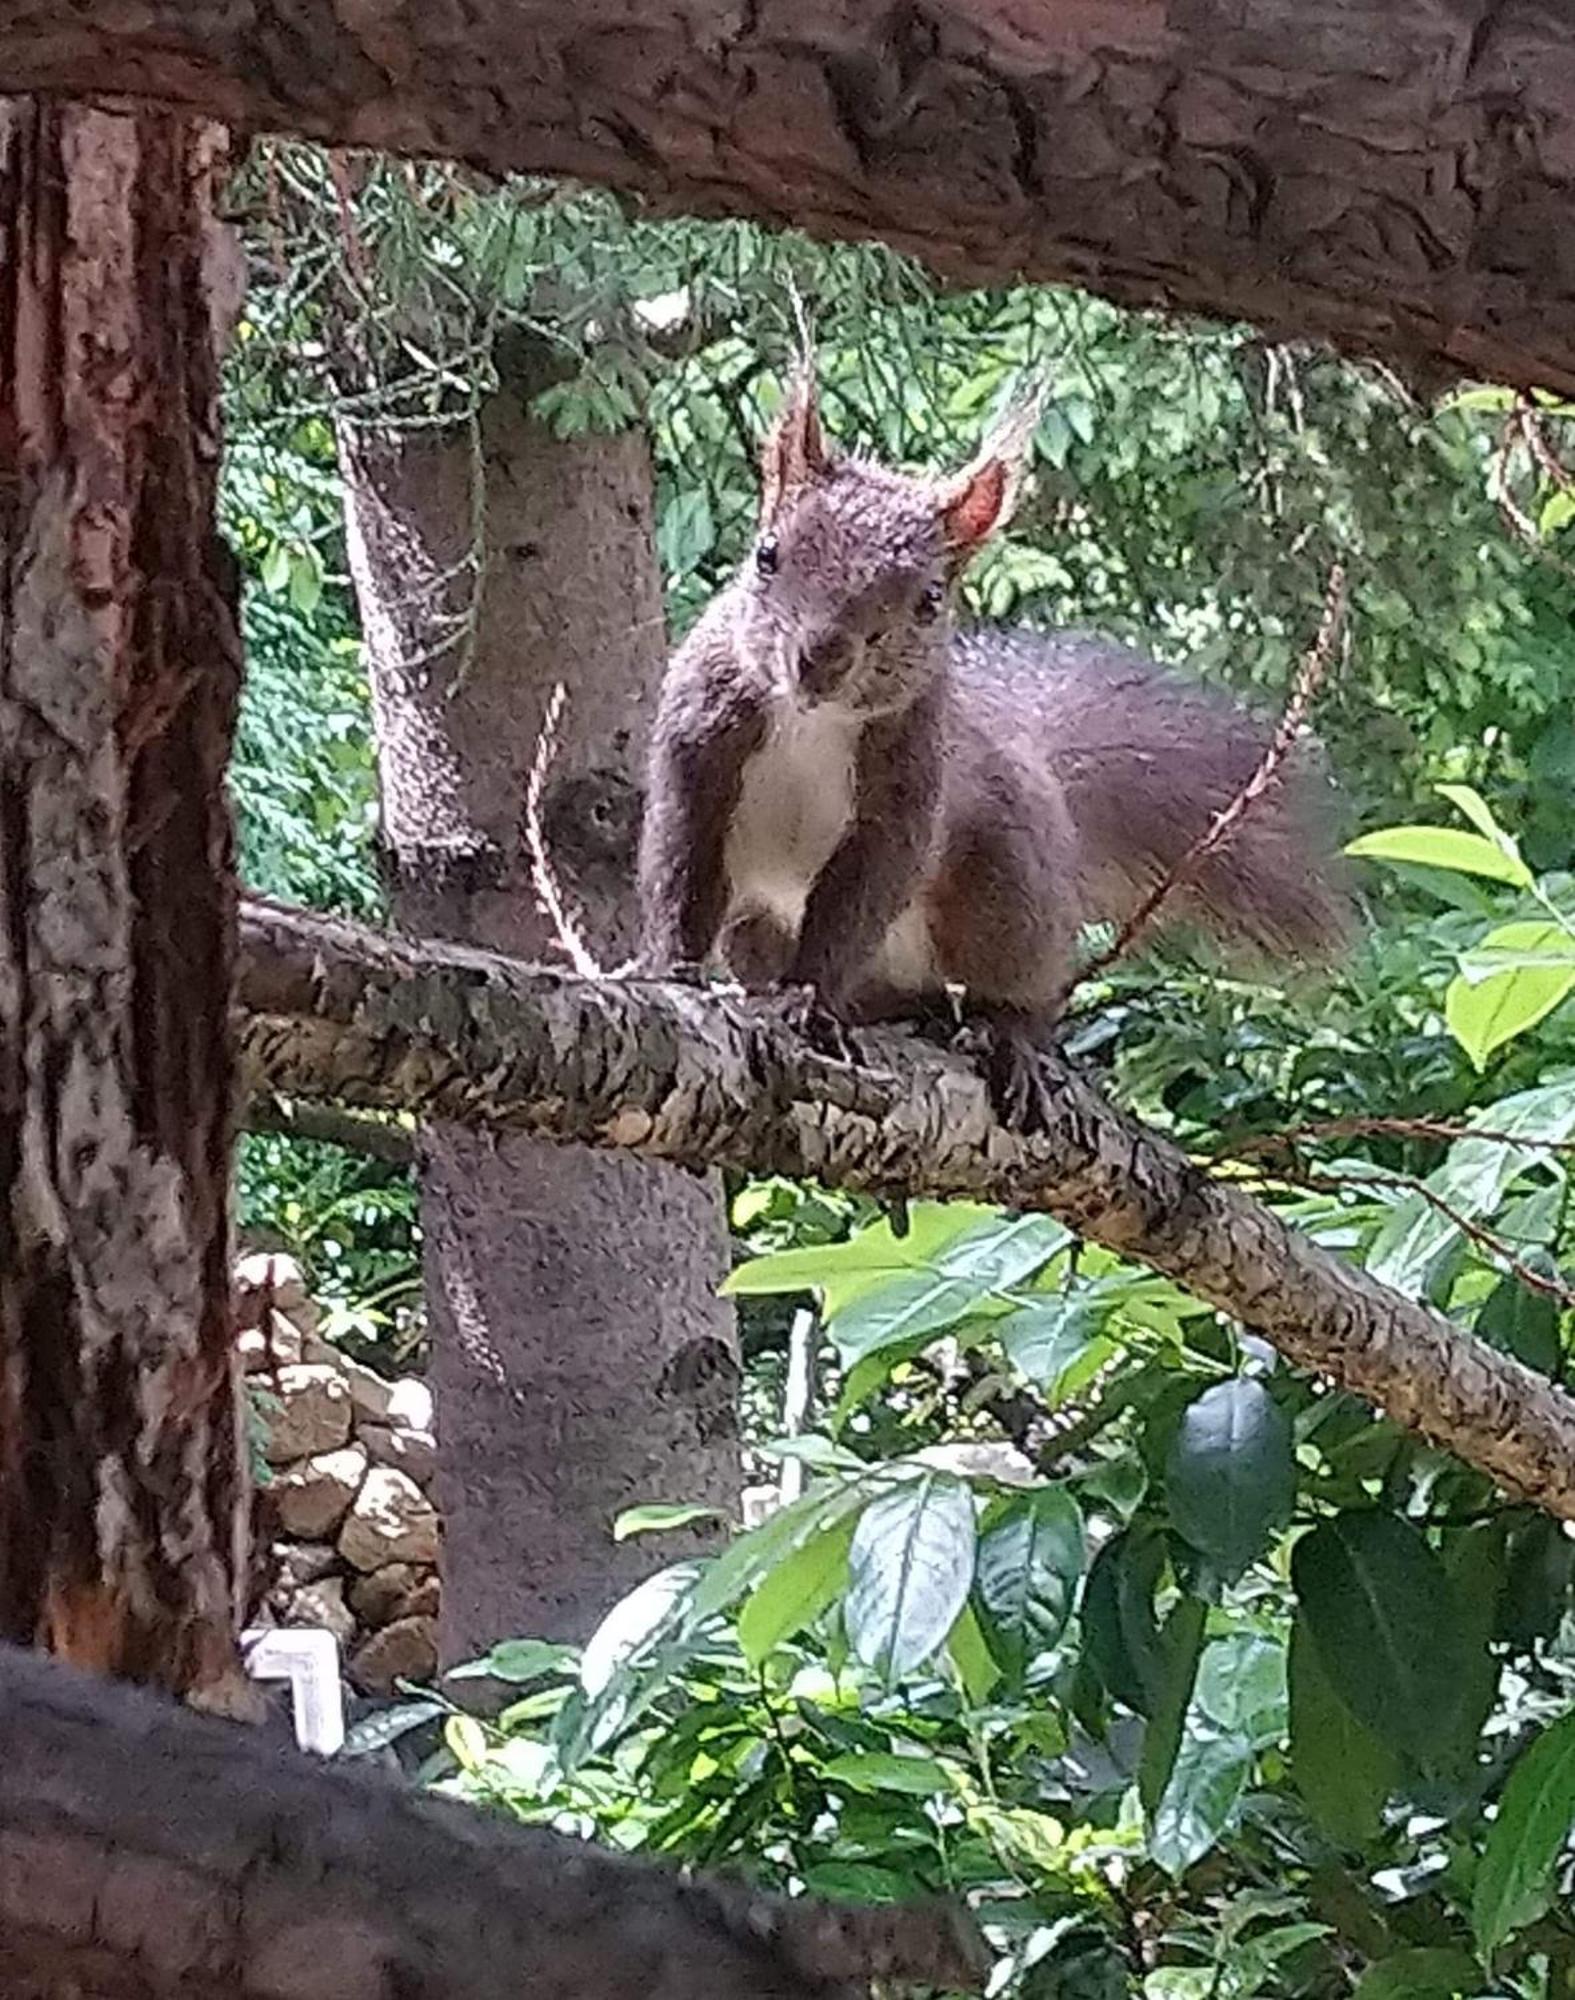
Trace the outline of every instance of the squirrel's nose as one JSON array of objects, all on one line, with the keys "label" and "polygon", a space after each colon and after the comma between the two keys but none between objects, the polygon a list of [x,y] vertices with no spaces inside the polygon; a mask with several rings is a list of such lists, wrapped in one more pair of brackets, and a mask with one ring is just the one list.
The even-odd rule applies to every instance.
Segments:
[{"label": "squirrel's nose", "polygon": [[833,633],[817,639],[804,647],[800,653],[799,672],[801,690],[811,698],[822,698],[833,691],[843,679],[852,663],[854,648],[846,635]]}]

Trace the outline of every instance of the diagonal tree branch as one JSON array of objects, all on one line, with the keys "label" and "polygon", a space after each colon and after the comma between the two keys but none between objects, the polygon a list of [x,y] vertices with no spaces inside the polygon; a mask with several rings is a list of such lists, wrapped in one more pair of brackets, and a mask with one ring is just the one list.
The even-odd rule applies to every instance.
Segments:
[{"label": "diagonal tree branch", "polygon": [[831,1065],[764,1014],[726,997],[661,983],[581,979],[435,943],[398,940],[253,898],[243,906],[240,1039],[250,1087],[631,1149],[697,1169],[723,1164],[929,1198],[966,1198],[1056,1214],[1081,1235],[1164,1272],[1273,1343],[1291,1362],[1334,1379],[1557,1516],[1575,1520],[1575,1405],[1547,1381],[1321,1248],[1249,1196],[1214,1180],[1165,1140],[1110,1104],[1070,1067],[1059,1063],[1051,1129],[1023,1140],[994,1121],[982,1081],[963,1061],[897,1035],[860,1037],[874,1068]]}]

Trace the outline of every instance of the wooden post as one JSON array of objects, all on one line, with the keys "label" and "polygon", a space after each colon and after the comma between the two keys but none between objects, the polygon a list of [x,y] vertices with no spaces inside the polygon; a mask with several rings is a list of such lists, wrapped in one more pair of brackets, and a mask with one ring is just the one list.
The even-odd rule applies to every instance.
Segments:
[{"label": "wooden post", "polygon": [[248,1485],[228,1286],[233,1060],[227,1013],[233,972],[236,894],[225,783],[240,677],[236,574],[216,532],[218,344],[239,288],[210,204],[225,145],[216,128],[164,113],[119,114],[66,103],[0,99],[0,1633],[90,1667],[158,1683],[211,1707],[246,1705],[235,1646],[247,1560]]}]

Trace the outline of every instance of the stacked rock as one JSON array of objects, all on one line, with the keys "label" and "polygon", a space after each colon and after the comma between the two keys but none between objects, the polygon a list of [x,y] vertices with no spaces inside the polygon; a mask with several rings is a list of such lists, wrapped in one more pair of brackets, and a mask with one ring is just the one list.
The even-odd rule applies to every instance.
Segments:
[{"label": "stacked rock", "polygon": [[236,1272],[239,1356],[261,1402],[269,1477],[258,1493],[257,1532],[268,1548],[264,1622],[327,1628],[339,1640],[351,1682],[367,1694],[386,1694],[399,1678],[429,1679],[437,1666],[439,1520],[429,1495],[437,1461],[430,1391],[417,1377],[390,1380],[342,1353],[318,1333],[320,1315],[292,1258],[258,1253],[241,1259]]}]

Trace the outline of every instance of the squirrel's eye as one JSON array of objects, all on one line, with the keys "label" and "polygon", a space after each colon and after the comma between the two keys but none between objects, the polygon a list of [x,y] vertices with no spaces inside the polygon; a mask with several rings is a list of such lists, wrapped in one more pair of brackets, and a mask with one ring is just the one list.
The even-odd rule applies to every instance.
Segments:
[{"label": "squirrel's eye", "polygon": [[757,572],[763,576],[772,576],[777,573],[779,565],[779,549],[775,538],[767,536],[760,541],[756,548],[755,557]]},{"label": "squirrel's eye", "polygon": [[921,620],[928,622],[937,617],[945,602],[945,586],[939,582],[932,582],[923,588],[918,603],[918,614]]}]

